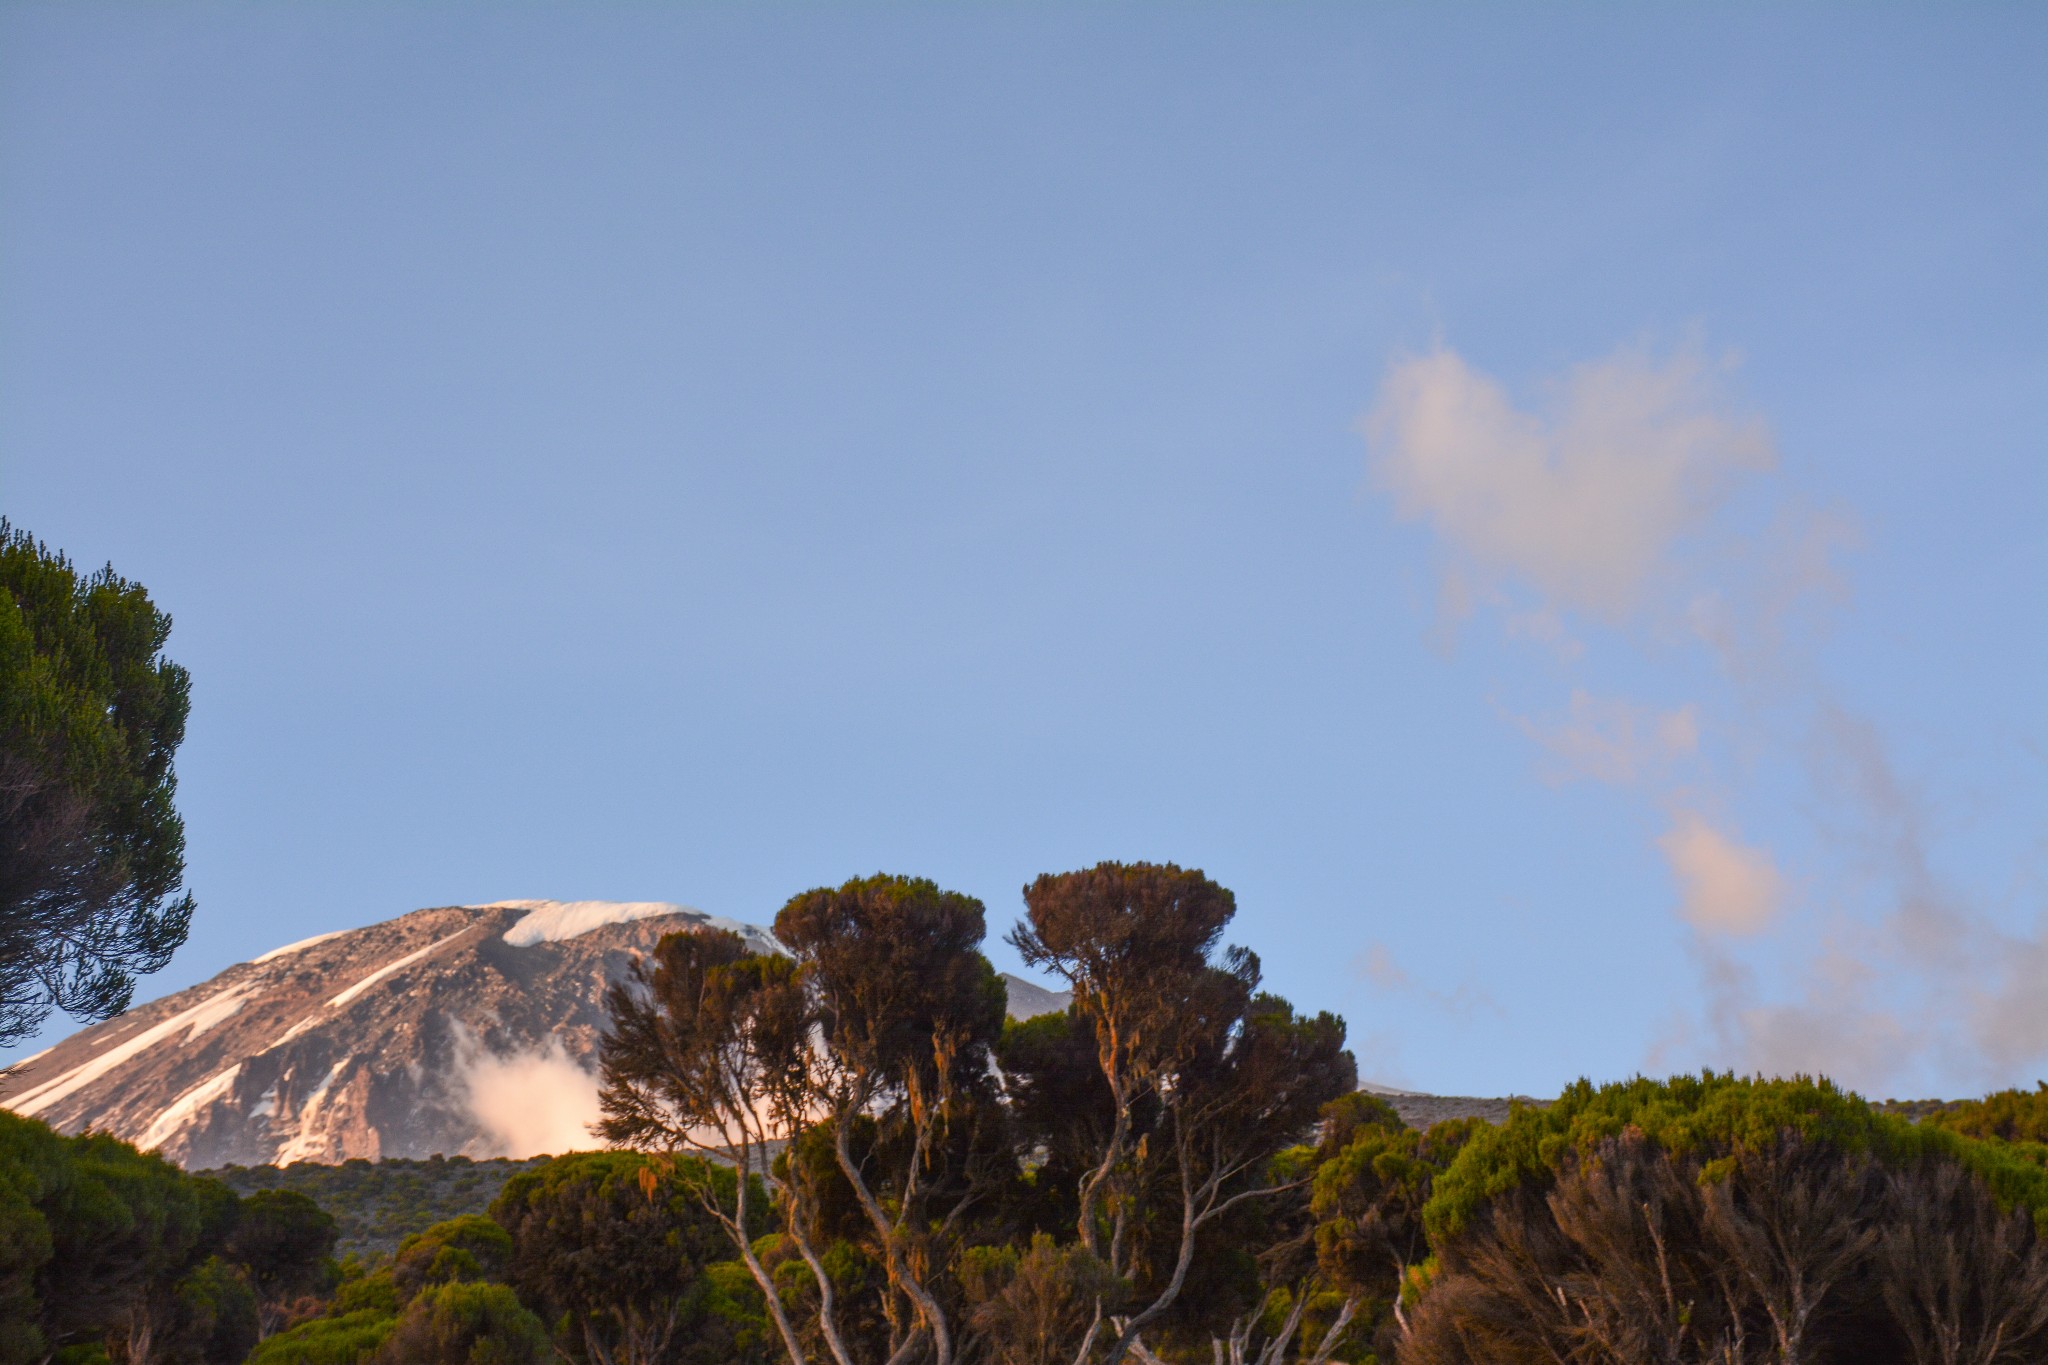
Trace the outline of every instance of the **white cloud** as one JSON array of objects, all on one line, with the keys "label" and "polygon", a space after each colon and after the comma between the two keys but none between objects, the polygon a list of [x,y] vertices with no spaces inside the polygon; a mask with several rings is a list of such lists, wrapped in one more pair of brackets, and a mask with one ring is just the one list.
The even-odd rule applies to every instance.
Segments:
[{"label": "white cloud", "polygon": [[1743,845],[1718,830],[1696,813],[1681,811],[1676,817],[1672,829],[1657,841],[1682,887],[1681,915],[1698,929],[1720,934],[1751,935],[1769,927],[1784,898],[1784,884],[1767,851]]},{"label": "white cloud", "polygon": [[1614,623],[1631,617],[1659,582],[1674,544],[1716,509],[1736,477],[1774,467],[1774,445],[1761,420],[1730,413],[1716,390],[1715,370],[1689,351],[1660,366],[1636,350],[1579,367],[1561,385],[1556,411],[1547,417],[1517,409],[1497,383],[1472,369],[1455,352],[1441,349],[1395,365],[1365,426],[1375,452],[1375,474],[1405,517],[1427,521],[1478,576],[1523,579],[1553,605],[1586,611]]},{"label": "white cloud", "polygon": [[466,1042],[458,1047],[456,1091],[489,1139],[490,1150],[471,1155],[522,1157],[594,1149],[603,1145],[589,1130],[601,1118],[598,1077],[567,1055],[558,1039],[550,1039],[546,1047],[505,1056],[494,1055]]},{"label": "white cloud", "polygon": [[1566,719],[1548,722],[1517,718],[1521,729],[1553,756],[1550,779],[1561,782],[1585,777],[1617,785],[1630,785],[1698,752],[1700,731],[1697,706],[1689,705],[1665,712],[1620,698],[1596,697],[1582,689],[1573,689]]}]

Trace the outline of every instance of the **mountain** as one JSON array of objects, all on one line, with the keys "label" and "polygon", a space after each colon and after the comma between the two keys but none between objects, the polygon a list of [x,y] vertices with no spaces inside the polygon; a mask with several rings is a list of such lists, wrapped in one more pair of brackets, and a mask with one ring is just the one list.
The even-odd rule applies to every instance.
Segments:
[{"label": "mountain", "polygon": [[[598,1117],[596,1061],[604,989],[666,933],[694,923],[733,929],[763,951],[777,947],[769,931],[663,903],[511,901],[418,910],[387,922],[290,944],[73,1036],[0,1076],[0,1104],[66,1131],[107,1130],[192,1168],[454,1155],[518,1157],[595,1146],[586,1126]],[[1013,979],[1012,1012],[1023,1016],[1065,1006],[1064,998]]]}]

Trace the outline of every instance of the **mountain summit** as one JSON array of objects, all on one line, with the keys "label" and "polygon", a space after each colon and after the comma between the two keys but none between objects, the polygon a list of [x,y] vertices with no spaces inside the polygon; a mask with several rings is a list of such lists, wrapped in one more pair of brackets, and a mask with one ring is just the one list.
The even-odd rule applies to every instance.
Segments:
[{"label": "mountain summit", "polygon": [[[604,989],[666,933],[694,924],[732,929],[762,951],[777,947],[769,931],[667,903],[508,901],[418,910],[386,922],[296,942],[72,1036],[0,1076],[0,1106],[42,1119],[63,1131],[105,1130],[192,1168],[429,1155],[518,1156],[596,1146],[586,1127],[598,1117],[596,1061]],[[1065,1007],[1065,998],[1006,977],[1019,1016]]]}]

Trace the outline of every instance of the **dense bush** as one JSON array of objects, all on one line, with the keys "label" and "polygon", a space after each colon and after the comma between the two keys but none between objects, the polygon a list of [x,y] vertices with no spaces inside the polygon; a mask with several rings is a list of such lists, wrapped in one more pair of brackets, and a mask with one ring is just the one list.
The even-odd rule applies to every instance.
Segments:
[{"label": "dense bush", "polygon": [[1435,1262],[1398,1353],[1405,1365],[1537,1361],[2040,1361],[2048,1348],[2048,1175],[2003,1147],[1888,1116],[1821,1080],[1758,1081],[1712,1075],[1569,1089],[1553,1107],[1518,1111],[1505,1125],[1476,1132],[1436,1182],[1424,1218]]},{"label": "dense bush", "polygon": [[250,1209],[221,1183],[185,1173],[165,1160],[103,1134],[66,1138],[37,1121],[0,1111],[0,1361],[40,1361],[56,1350],[100,1349],[113,1361],[236,1365],[260,1337],[264,1307],[298,1291],[322,1287],[330,1273],[331,1220],[313,1206],[269,1201]]},{"label": "dense bush", "polygon": [[646,1365],[688,1357],[712,1365],[733,1359],[739,1348],[734,1325],[714,1311],[714,1288],[702,1278],[707,1265],[729,1257],[723,1231],[696,1195],[699,1189],[732,1183],[734,1172],[693,1160],[679,1163],[623,1151],[568,1155],[510,1181],[490,1212],[510,1237],[509,1281],[555,1330],[557,1339],[574,1358],[600,1365]]},{"label": "dense bush", "polygon": [[371,1356],[391,1333],[396,1324],[396,1313],[372,1306],[332,1316],[313,1318],[260,1343],[248,1358],[248,1365],[353,1365]]}]

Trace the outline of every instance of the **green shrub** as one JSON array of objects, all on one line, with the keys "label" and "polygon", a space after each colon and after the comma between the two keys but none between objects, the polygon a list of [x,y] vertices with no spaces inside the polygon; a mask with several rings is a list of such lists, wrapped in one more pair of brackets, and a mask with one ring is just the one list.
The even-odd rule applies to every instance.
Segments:
[{"label": "green shrub", "polygon": [[397,1325],[396,1315],[374,1309],[364,1309],[336,1316],[311,1320],[261,1342],[250,1355],[245,1365],[356,1365],[376,1352]]},{"label": "green shrub", "polygon": [[452,1281],[417,1295],[374,1357],[379,1365],[545,1365],[551,1354],[549,1339],[539,1319],[521,1304],[508,1285]]},{"label": "green shrub", "polygon": [[1456,1234],[1489,1202],[1529,1185],[1543,1186],[1571,1153],[1588,1154],[1604,1141],[1634,1132],[1672,1156],[1701,1159],[1709,1179],[1735,1153],[1765,1151],[1786,1135],[1845,1154],[1870,1153],[1888,1166],[1930,1157],[1959,1161],[1990,1187],[2004,1207],[2024,1207],[2048,1233],[2048,1173],[2000,1145],[1976,1141],[1943,1127],[1915,1124],[1880,1111],[1824,1078],[1751,1079],[1706,1072],[1657,1082],[1643,1077],[1597,1087],[1582,1079],[1547,1107],[1517,1106],[1506,1123],[1480,1129],[1436,1182],[1424,1217],[1433,1243]]},{"label": "green shrub", "polygon": [[1400,1348],[1402,1365],[1512,1365],[1568,1359],[1656,1360],[1744,1358],[1751,1345],[1766,1343],[1774,1360],[2032,1360],[2048,1358],[2048,1178],[2009,1146],[1881,1112],[1822,1079],[1746,1080],[1709,1073],[1657,1082],[1641,1079],[1595,1088],[1582,1080],[1549,1109],[1520,1108],[1501,1127],[1479,1129],[1437,1180],[1423,1217],[1435,1261]]}]

